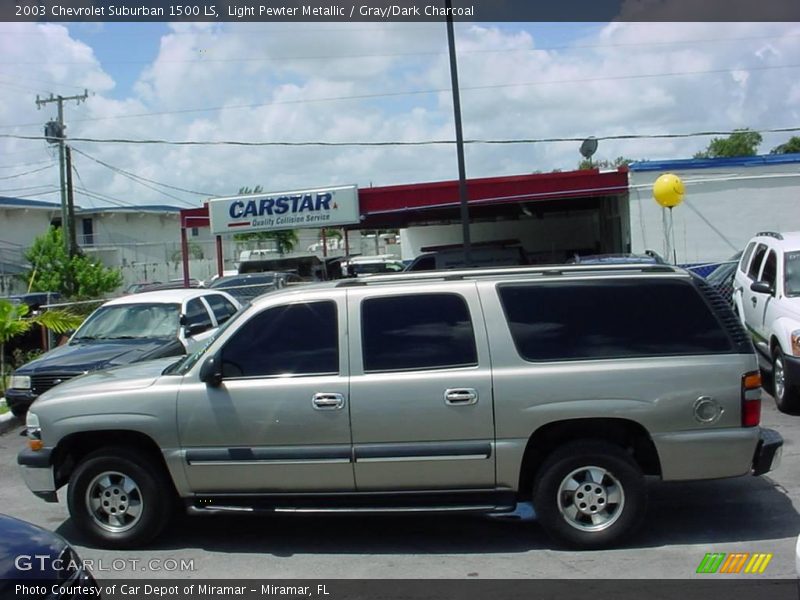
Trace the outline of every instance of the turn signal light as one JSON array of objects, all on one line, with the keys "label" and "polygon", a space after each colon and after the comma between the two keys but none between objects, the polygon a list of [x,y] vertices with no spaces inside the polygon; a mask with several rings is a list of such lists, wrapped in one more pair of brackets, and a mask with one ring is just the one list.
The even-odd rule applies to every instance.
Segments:
[{"label": "turn signal light", "polygon": [[741,405],[741,422],[743,427],[753,427],[758,426],[760,422],[761,404],[761,376],[758,370],[753,372],[745,373],[742,378]]},{"label": "turn signal light", "polygon": [[42,450],[44,446],[42,441],[37,439],[29,439],[28,441],[28,445],[31,450],[36,451]]}]

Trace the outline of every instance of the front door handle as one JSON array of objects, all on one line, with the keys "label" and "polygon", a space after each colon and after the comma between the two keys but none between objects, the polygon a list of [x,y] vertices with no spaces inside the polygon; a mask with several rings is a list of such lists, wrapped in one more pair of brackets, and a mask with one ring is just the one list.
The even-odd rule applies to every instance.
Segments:
[{"label": "front door handle", "polygon": [[757,303],[757,296],[756,298],[755,296],[751,298],[752,304],[754,308],[756,307]]},{"label": "front door handle", "polygon": [[344,404],[344,395],[337,393],[315,393],[312,398],[312,404],[315,410],[337,410],[343,408]]},{"label": "front door handle", "polygon": [[471,388],[459,388],[455,389],[447,389],[444,393],[444,399],[446,404],[451,405],[472,405],[477,403],[478,399],[478,394],[476,390]]}]

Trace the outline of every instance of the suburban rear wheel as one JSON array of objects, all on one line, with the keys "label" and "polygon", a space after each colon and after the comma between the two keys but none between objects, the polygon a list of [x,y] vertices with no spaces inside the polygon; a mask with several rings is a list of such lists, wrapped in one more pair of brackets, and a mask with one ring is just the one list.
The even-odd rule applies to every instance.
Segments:
[{"label": "suburban rear wheel", "polygon": [[781,411],[786,413],[795,414],[800,413],[800,386],[791,377],[785,367],[785,359],[782,350],[777,346],[773,352],[773,365],[772,374],[773,392],[777,407]]},{"label": "suburban rear wheel", "polygon": [[71,476],[68,491],[68,505],[71,517],[79,530],[100,546],[110,548],[129,548],[143,545],[155,538],[165,527],[173,505],[172,485],[164,473],[162,468],[153,461],[126,448],[108,448],[94,452],[81,461]]},{"label": "suburban rear wheel", "polygon": [[533,502],[538,519],[546,531],[557,541],[568,546],[586,549],[600,548],[614,545],[634,531],[642,521],[646,507],[646,492],[642,470],[622,448],[606,442],[589,440],[566,444],[551,454],[540,468],[534,483]]}]

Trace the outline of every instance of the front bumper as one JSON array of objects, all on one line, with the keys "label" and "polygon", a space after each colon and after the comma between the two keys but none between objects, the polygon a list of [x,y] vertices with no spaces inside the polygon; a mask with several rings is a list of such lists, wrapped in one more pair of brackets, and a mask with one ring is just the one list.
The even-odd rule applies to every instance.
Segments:
[{"label": "front bumper", "polygon": [[26,390],[10,388],[5,391],[6,402],[9,408],[15,411],[22,411],[27,410],[34,401],[38,398],[38,394],[33,392],[32,390]]},{"label": "front bumper", "polygon": [[775,469],[779,466],[782,455],[783,438],[777,431],[770,429],[766,429],[762,428],[759,437],[759,441],[754,454],[752,475],[761,475]]},{"label": "front bumper", "polygon": [[53,469],[50,462],[52,450],[47,448],[37,451],[26,448],[18,454],[17,461],[23,478],[28,488],[37,496],[48,502],[57,502],[56,487]]}]

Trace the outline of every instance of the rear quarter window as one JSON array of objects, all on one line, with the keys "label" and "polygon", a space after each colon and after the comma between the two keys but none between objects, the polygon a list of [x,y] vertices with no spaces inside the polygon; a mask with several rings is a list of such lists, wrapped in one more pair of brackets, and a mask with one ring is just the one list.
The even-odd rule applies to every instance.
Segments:
[{"label": "rear quarter window", "polygon": [[698,355],[733,351],[732,342],[698,290],[690,282],[674,280],[615,280],[535,284],[501,284],[497,289],[516,349],[522,358],[528,361],[544,361],[644,357],[670,355]]}]

